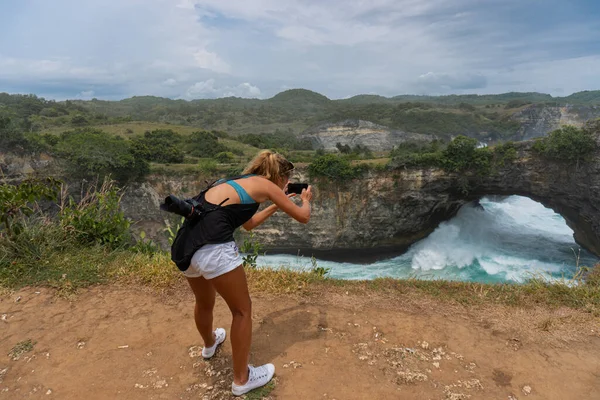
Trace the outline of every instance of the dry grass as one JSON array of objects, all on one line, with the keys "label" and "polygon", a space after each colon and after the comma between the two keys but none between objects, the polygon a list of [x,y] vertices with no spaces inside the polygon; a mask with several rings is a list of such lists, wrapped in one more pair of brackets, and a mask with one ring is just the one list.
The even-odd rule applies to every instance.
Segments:
[{"label": "dry grass", "polygon": [[[498,305],[522,308],[575,309],[600,317],[600,286],[596,281],[592,283],[576,282],[550,283],[539,279],[523,284],[487,284],[438,280],[398,279],[387,278],[364,281],[350,281],[330,279],[310,271],[301,272],[288,269],[247,268],[249,286],[254,293],[277,294],[295,294],[303,296],[317,296],[322,293],[358,295],[367,298],[372,295],[392,299],[403,298],[405,302],[423,305],[429,302],[453,304],[460,307],[470,307]],[[119,282],[139,284],[150,288],[163,289],[184,281],[182,275],[172,262],[168,253],[146,254],[124,250],[110,251],[99,246],[95,247],[68,248],[62,251],[56,251],[46,257],[43,264],[27,265],[7,264],[0,276],[0,289],[5,290],[28,286],[50,286],[66,293],[74,293],[79,288],[97,284]],[[540,329],[550,331],[563,323],[564,319],[553,317],[552,321],[537,321]],[[596,274],[600,266],[596,266],[590,274]]]}]

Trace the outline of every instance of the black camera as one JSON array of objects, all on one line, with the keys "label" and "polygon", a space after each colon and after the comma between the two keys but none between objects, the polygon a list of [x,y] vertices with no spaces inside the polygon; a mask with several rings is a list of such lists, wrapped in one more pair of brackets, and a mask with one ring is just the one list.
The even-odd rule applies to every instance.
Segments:
[{"label": "black camera", "polygon": [[164,203],[159,206],[161,210],[177,214],[186,218],[191,219],[198,217],[202,215],[204,210],[201,204],[194,199],[188,199],[182,200],[173,195],[168,195],[170,196],[166,197]]}]

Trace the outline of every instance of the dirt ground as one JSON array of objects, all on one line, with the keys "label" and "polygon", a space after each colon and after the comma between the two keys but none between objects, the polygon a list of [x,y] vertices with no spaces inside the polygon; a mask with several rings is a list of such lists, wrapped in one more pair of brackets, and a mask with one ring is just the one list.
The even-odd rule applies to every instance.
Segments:
[{"label": "dirt ground", "polygon": [[[276,367],[275,387],[266,398],[281,399],[505,399],[600,399],[600,327],[597,318],[570,310],[519,309],[495,306],[473,309],[432,300],[383,297],[376,295],[348,295],[341,292],[304,297],[253,294],[253,340],[251,361],[256,365],[271,361]],[[201,341],[193,322],[193,298],[187,287],[182,285],[174,293],[161,294],[139,287],[102,286],[84,290],[71,299],[58,298],[51,289],[29,288],[0,297],[0,399],[230,399],[231,378],[231,347],[228,339],[211,361],[205,361],[200,357]],[[215,324],[229,329],[231,318],[224,302],[218,297],[215,313]]]}]

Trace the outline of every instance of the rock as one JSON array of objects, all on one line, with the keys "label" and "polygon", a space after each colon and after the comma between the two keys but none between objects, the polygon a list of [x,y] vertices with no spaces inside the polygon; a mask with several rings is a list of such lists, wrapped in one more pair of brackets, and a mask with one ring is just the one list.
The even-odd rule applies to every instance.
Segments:
[{"label": "rock", "polygon": [[384,151],[389,150],[402,143],[407,141],[430,142],[435,138],[431,135],[417,134],[392,129],[369,121],[359,120],[348,120],[338,123],[327,123],[305,131],[299,137],[308,139],[312,142],[313,148],[319,148],[328,151],[337,151],[337,143],[353,148],[359,145],[367,148],[373,151]]},{"label": "rock", "polygon": [[428,342],[425,342],[425,341],[421,343],[421,347],[424,349],[428,349],[429,347],[429,346]]},{"label": "rock", "polygon": [[201,357],[202,348],[201,346],[193,346],[188,349],[188,353],[191,358]]},{"label": "rock", "polygon": [[600,117],[600,108],[589,106],[569,106],[563,107],[540,105],[531,105],[512,115],[511,119],[520,123],[520,127],[515,139],[518,140],[525,140],[545,136],[550,132],[566,124],[580,127],[584,125],[586,121]]},{"label": "rock", "polygon": [[523,387],[522,390],[525,395],[527,395],[531,394],[532,388],[529,386],[527,385]]}]

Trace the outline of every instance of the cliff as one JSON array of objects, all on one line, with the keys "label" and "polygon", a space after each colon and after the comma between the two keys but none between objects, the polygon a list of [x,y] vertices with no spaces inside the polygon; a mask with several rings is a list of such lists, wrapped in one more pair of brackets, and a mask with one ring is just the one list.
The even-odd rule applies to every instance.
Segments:
[{"label": "cliff", "polygon": [[[263,225],[254,230],[256,237],[267,250],[295,252],[299,250],[322,255],[333,252],[353,257],[370,253],[382,255],[387,251],[398,253],[416,241],[427,236],[442,222],[454,216],[461,206],[487,195],[520,195],[529,197],[560,213],[574,232],[575,241],[600,257],[600,149],[594,154],[590,162],[582,163],[578,166],[545,160],[532,153],[532,142],[516,143],[518,159],[483,177],[472,174],[449,174],[440,169],[428,168],[403,169],[381,172],[370,171],[365,178],[346,183],[323,181],[311,182],[315,189],[312,218],[309,224],[304,225],[294,222],[285,214],[277,213]],[[134,227],[142,230],[166,247],[165,219],[175,228],[179,218],[159,210],[159,202],[170,193],[183,197],[194,195],[205,185],[204,180],[209,177],[187,176],[177,177],[153,176],[146,182],[130,185],[124,192],[122,207],[128,217],[135,221]],[[24,161],[20,164],[0,159],[4,171],[11,170],[17,175],[38,168],[49,168],[45,161],[39,163]],[[308,181],[305,172],[300,170],[296,180]]]},{"label": "cliff", "polygon": [[[592,161],[577,166],[543,160],[532,153],[532,142],[517,143],[518,159],[486,176],[471,174],[449,174],[437,168],[407,169],[383,172],[369,172],[365,178],[345,184],[325,181],[313,182],[315,190],[311,221],[305,225],[297,223],[281,212],[277,213],[264,224],[253,231],[258,241],[268,250],[322,255],[335,253],[337,258],[344,254],[350,258],[372,254],[399,253],[418,240],[427,236],[442,222],[453,217],[462,206],[487,195],[522,195],[533,199],[561,214],[574,232],[575,241],[595,254],[600,256],[600,151],[593,155]],[[159,200],[169,193],[192,195],[204,186],[194,177],[175,179],[155,176],[149,183],[129,188],[123,200],[123,207],[129,216],[140,221],[140,225],[152,236],[158,235],[165,225],[165,218],[175,219],[158,209]],[[308,181],[305,172],[300,171],[297,180]]]},{"label": "cliff", "polygon": [[514,140],[527,140],[532,138],[545,136],[550,132],[558,128],[563,125],[583,126],[588,120],[600,117],[600,106],[572,106],[556,107],[545,105],[530,105],[512,115],[512,119],[520,123],[521,126],[515,136]]},{"label": "cliff", "polygon": [[358,120],[348,120],[338,123],[327,123],[306,131],[302,133],[301,138],[309,139],[315,149],[323,149],[327,151],[336,150],[336,144],[347,145],[351,147],[358,145],[364,146],[373,151],[389,151],[395,146],[406,141],[430,141],[434,139],[434,135],[426,135],[393,130],[381,125],[376,124],[368,121]]}]

